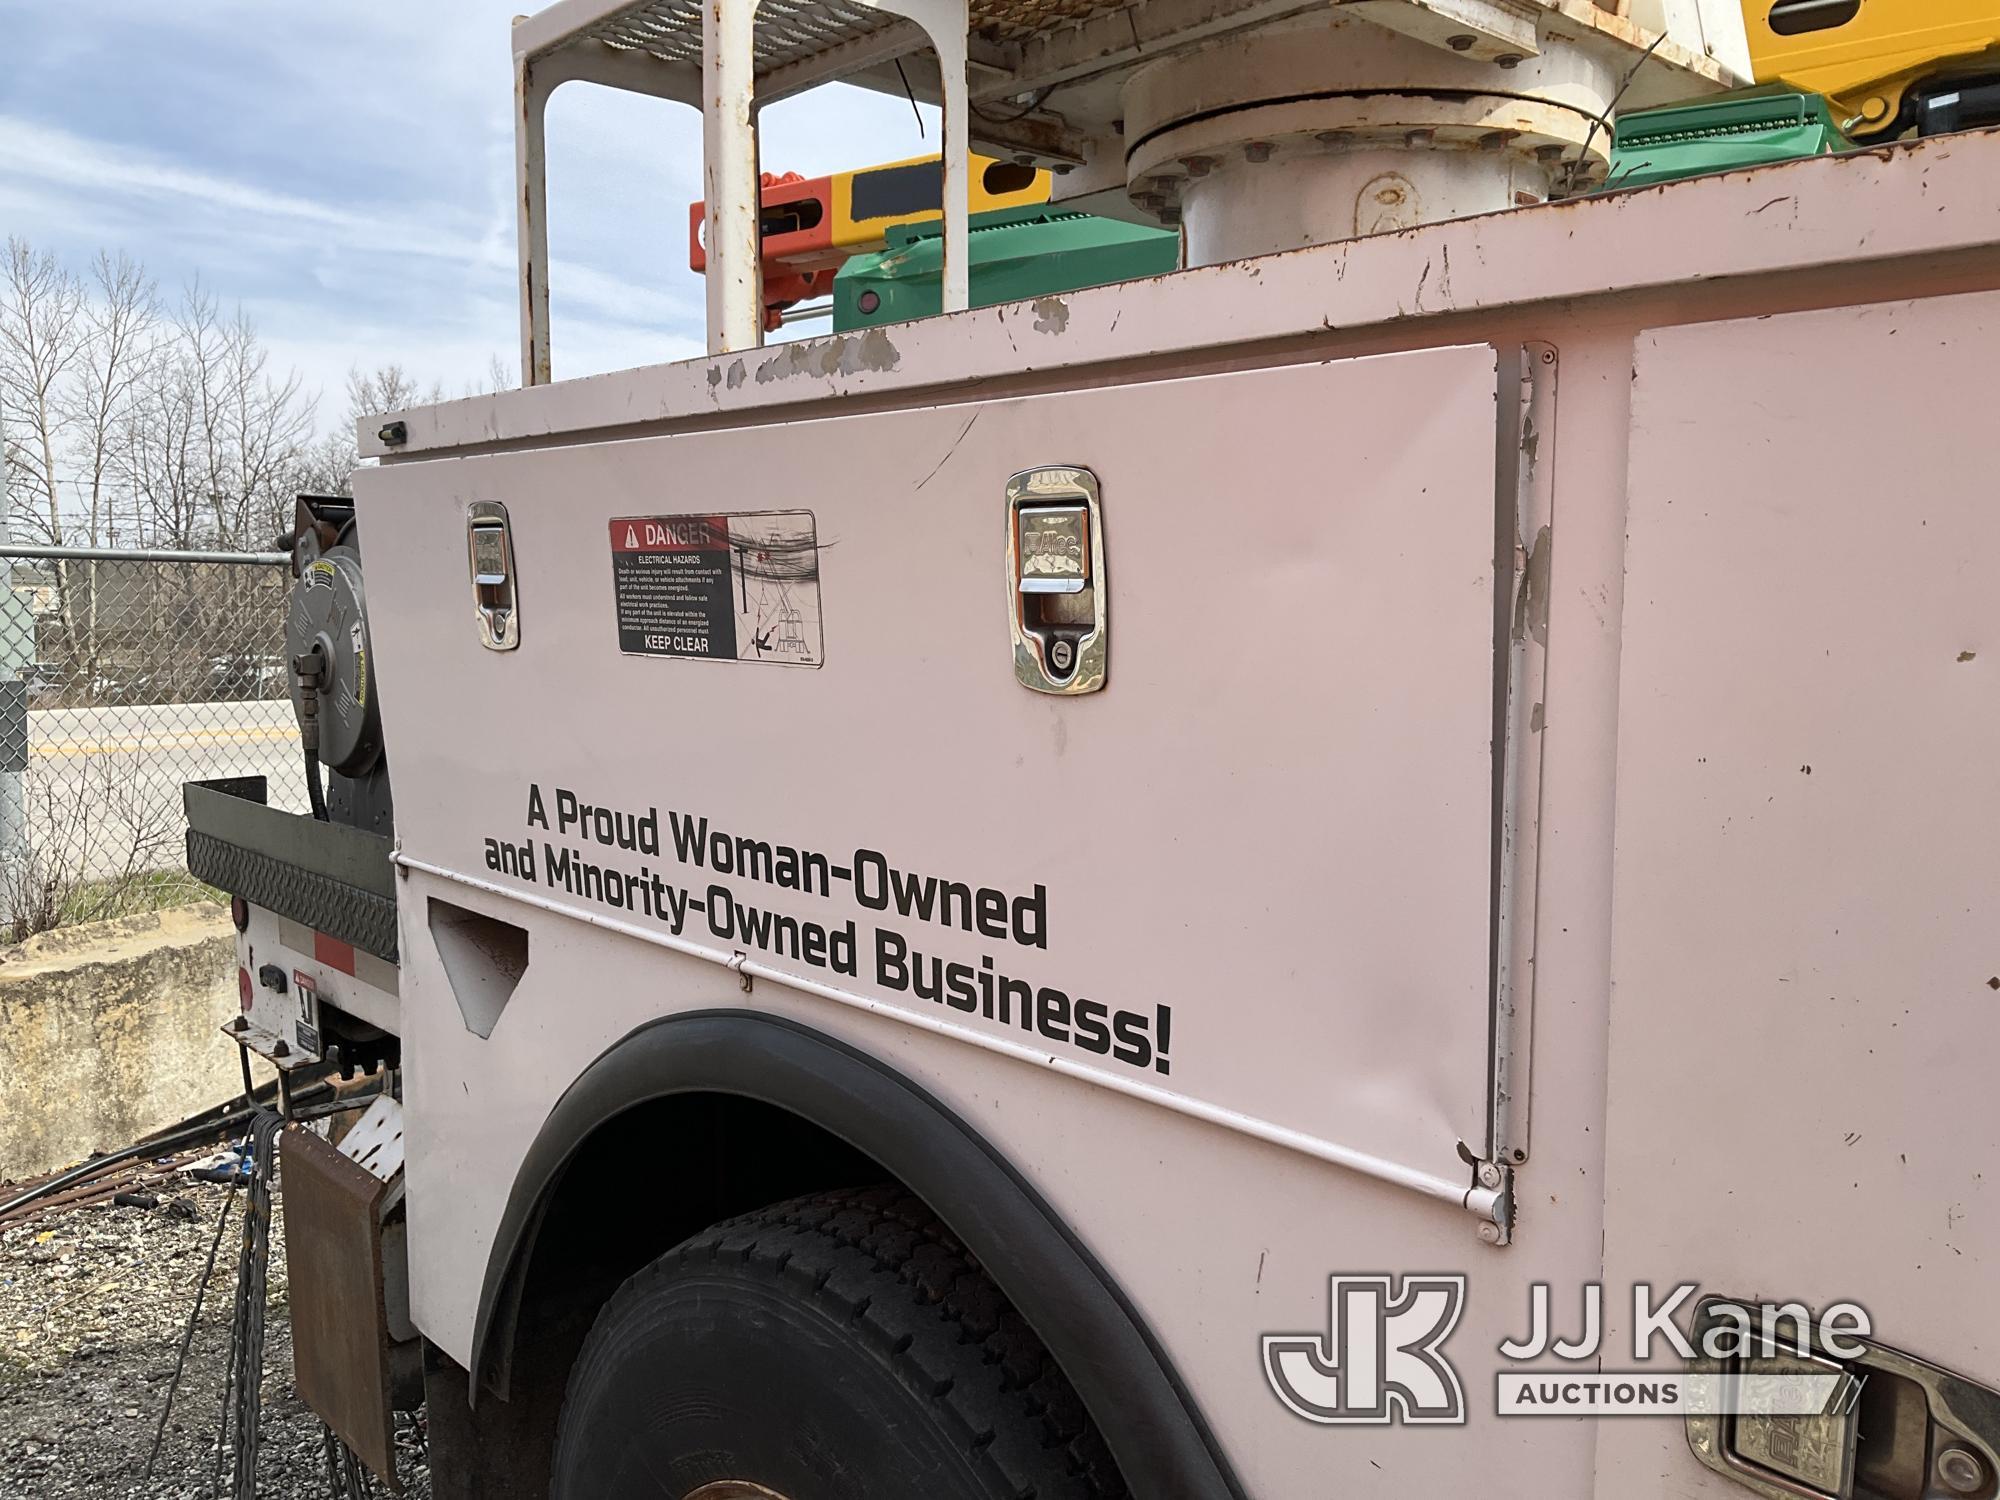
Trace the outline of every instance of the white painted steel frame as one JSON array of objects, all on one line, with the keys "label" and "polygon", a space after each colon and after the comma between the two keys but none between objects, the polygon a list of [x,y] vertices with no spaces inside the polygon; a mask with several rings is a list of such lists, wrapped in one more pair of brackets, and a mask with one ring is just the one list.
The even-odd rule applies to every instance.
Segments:
[{"label": "white painted steel frame", "polygon": [[1506,620],[1498,622],[1498,638],[1507,645],[1495,736],[1502,749],[1498,778],[1498,835],[1495,852],[1494,995],[1490,1161],[1503,1175],[1529,1161],[1534,1007],[1534,956],[1542,759],[1540,755],[1548,678],[1548,594],[1554,515],[1554,480],[1559,352],[1552,344],[1536,342],[1522,347],[1515,392],[1519,420],[1515,451],[1501,458],[1515,467],[1514,506],[1507,522]]},{"label": "white painted steel frame", "polygon": [[[762,345],[763,314],[757,221],[760,204],[756,118],[758,102],[892,60],[924,38],[936,54],[935,91],[943,113],[943,312],[962,311],[969,303],[966,184],[972,101],[1035,92],[1035,101],[992,129],[994,150],[1012,151],[1007,126],[1036,115],[1032,133],[1051,142],[1042,157],[1090,167],[1076,181],[1099,193],[1124,189],[1123,120],[1066,118],[1038,108],[1050,89],[1117,78],[1146,62],[1200,48],[1205,41],[1309,12],[1291,0],[1212,4],[1191,14],[1160,0],[1157,31],[1148,48],[1138,18],[1154,19],[1148,5],[1109,10],[1071,24],[1031,18],[1008,49],[984,48],[976,88],[969,77],[968,0],[849,0],[911,24],[857,33],[851,24],[817,52],[786,51],[758,76],[756,0],[721,0],[701,6],[700,69],[597,39],[595,29],[636,7],[627,0],[563,0],[542,13],[517,20],[514,32],[517,108],[516,179],[524,387],[551,382],[544,110],[549,93],[566,81],[585,80],[693,103],[703,114],[707,349],[713,355],[750,351]],[[1585,0],[1345,0],[1352,13],[1466,57],[1535,55],[1542,40],[1566,38],[1610,58],[1634,57],[1632,82],[1682,93],[1728,81],[1749,68],[1734,0],[1676,0],[1647,19],[1665,34]]]},{"label": "white painted steel frame", "polygon": [[547,211],[546,108],[552,92],[566,82],[583,81],[652,95],[699,107],[702,117],[707,348],[712,356],[754,350],[762,344],[764,314],[758,225],[761,197],[756,114],[760,97],[770,98],[897,55],[921,36],[936,52],[942,111],[943,311],[960,311],[968,306],[967,226],[969,211],[966,0],[854,0],[912,23],[914,28],[891,27],[857,45],[830,49],[823,72],[815,59],[788,67],[773,89],[760,89],[755,54],[757,0],[723,0],[702,6],[701,69],[606,45],[580,33],[626,6],[580,6],[570,1],[515,26],[516,165],[522,385],[530,387],[552,382]]},{"label": "white painted steel frame", "polygon": [[755,120],[754,5],[748,0],[722,0],[702,6],[702,118],[707,348],[712,355],[756,348],[763,341],[759,220],[761,200]]}]

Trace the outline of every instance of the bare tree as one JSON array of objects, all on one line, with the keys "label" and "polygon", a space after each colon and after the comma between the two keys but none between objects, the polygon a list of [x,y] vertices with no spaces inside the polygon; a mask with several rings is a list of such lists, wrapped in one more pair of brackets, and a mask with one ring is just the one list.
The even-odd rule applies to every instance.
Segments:
[{"label": "bare tree", "polygon": [[[302,491],[327,494],[348,494],[352,473],[364,463],[357,446],[360,427],[369,419],[416,406],[441,403],[449,398],[442,382],[434,381],[426,388],[397,362],[390,362],[365,372],[357,366],[350,369],[347,384],[348,406],[346,424],[324,437],[306,453],[304,471],[312,481],[301,485]],[[472,397],[510,388],[516,383],[505,361],[497,353],[490,356],[485,374],[468,383],[460,395]]]},{"label": "bare tree", "polygon": [[69,424],[63,399],[64,383],[81,356],[85,337],[83,289],[77,279],[48,252],[36,254],[25,240],[9,237],[0,267],[0,396],[10,437],[6,457],[15,481],[32,501],[31,523],[53,544],[63,541],[60,459]]},{"label": "bare tree", "polygon": [[500,354],[490,354],[485,376],[466,394],[471,395],[484,395],[512,388],[517,384],[514,372]]},{"label": "bare tree", "polygon": [[[78,268],[12,239],[0,261],[0,444],[24,541],[262,552],[290,522],[297,493],[342,493],[359,464],[355,426],[362,417],[448,399],[442,383],[424,384],[396,363],[351,372],[345,393],[349,420],[321,434],[314,399],[293,373],[276,369],[252,322],[197,281],[166,303],[139,262],[109,252]],[[281,697],[287,689],[281,626],[292,580],[284,570],[176,560],[94,559],[23,562],[14,580],[35,602],[36,708],[91,711],[153,704],[166,724],[199,703]],[[166,777],[141,775],[146,753],[116,748],[56,766],[33,757],[24,791],[30,834],[25,850],[0,861],[0,939],[163,901],[187,887],[168,874],[179,828],[178,798],[159,794]],[[512,384],[498,358],[465,395]]]},{"label": "bare tree", "polygon": [[[86,336],[83,287],[49,252],[35,253],[25,240],[8,238],[0,294],[0,401],[11,437],[3,457],[28,504],[14,504],[15,516],[53,545],[64,542],[61,458],[67,441],[71,417],[64,399],[66,384],[81,357]],[[57,617],[67,645],[76,641],[75,604],[68,582],[59,567],[55,571]]]},{"label": "bare tree", "polygon": [[427,390],[397,362],[387,362],[366,373],[357,368],[350,369],[347,386],[349,402],[349,429],[352,434],[364,418],[417,406],[437,403],[447,399],[442,382],[433,382]]},{"label": "bare tree", "polygon": [[85,299],[79,324],[82,335],[73,377],[58,400],[71,426],[76,450],[76,509],[80,509],[84,541],[91,545],[107,545],[115,539],[114,487],[119,479],[118,449],[137,398],[151,374],[160,349],[157,297],[154,285],[129,255],[100,252],[93,266],[91,292]]},{"label": "bare tree", "polygon": [[315,402],[302,393],[297,373],[275,376],[253,326],[241,311],[225,318],[215,298],[198,284],[191,285],[167,321],[167,346],[134,408],[126,430],[127,476],[152,543],[179,548],[210,546],[251,550],[265,547],[290,515],[292,482],[313,439]]},{"label": "bare tree", "polygon": [[350,428],[327,433],[297,455],[292,488],[299,494],[324,495],[348,495],[352,473],[362,463]]},{"label": "bare tree", "polygon": [[[367,371],[352,366],[347,377],[347,408],[345,421],[298,454],[297,490],[302,493],[341,495],[349,493],[352,473],[364,464],[356,443],[362,421],[389,412],[446,400],[443,384],[434,382],[426,389],[398,363],[389,362]],[[492,369],[502,369],[495,355]]]},{"label": "bare tree", "polygon": [[[81,520],[81,541],[94,547],[115,542],[121,460],[120,443],[128,428],[133,404],[149,374],[158,351],[156,291],[152,283],[129,255],[100,252],[93,266],[91,285],[79,318],[80,348],[72,373],[56,398],[71,432],[73,491],[68,530],[75,532]],[[96,680],[99,666],[99,567],[94,561],[62,565],[70,581],[83,574],[82,607],[72,606],[73,653],[81,662],[84,682]],[[66,586],[66,598],[76,591]]]}]

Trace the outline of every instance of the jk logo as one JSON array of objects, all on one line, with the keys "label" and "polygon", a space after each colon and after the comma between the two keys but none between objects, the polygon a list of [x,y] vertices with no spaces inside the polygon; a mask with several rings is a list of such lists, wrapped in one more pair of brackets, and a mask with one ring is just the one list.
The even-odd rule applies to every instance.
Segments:
[{"label": "jk logo", "polygon": [[1267,1334],[1262,1341],[1266,1377],[1277,1396],[1294,1414],[1319,1424],[1463,1424],[1467,1418],[1458,1374],[1439,1350],[1464,1311],[1465,1276],[1406,1276],[1395,1296],[1394,1278],[1385,1275],[1335,1276],[1330,1279],[1330,1334]]}]

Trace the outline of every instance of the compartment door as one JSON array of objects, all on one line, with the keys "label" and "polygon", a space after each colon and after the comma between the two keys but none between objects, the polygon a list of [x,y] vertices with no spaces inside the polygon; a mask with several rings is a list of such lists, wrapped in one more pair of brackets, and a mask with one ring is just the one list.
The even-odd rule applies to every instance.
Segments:
[{"label": "compartment door", "polygon": [[[970,1044],[932,1084],[955,1097],[1004,1092],[1025,1061],[1456,1199],[1472,1179],[1458,1145],[1481,1149],[1487,1132],[1493,793],[1496,352],[1483,346],[379,468],[356,476],[405,853],[642,935],[754,958],[820,988],[807,1013],[852,1029],[863,1008]],[[632,653],[617,629],[611,519],[810,511],[817,544],[812,665]],[[1010,637],[1006,483],[1017,470],[1085,465],[1101,484],[1110,671],[1103,692],[1052,698],[1017,683]],[[521,606],[517,650],[483,650],[466,587],[466,506],[488,500],[508,507]],[[560,1020],[537,1021],[518,998],[485,1055],[506,1052],[510,1030],[589,1056],[630,1026],[637,997],[577,995]],[[651,873],[704,903],[680,928],[550,870],[566,848],[571,863]],[[843,932],[852,923],[858,972],[847,974],[749,934],[732,905]],[[659,818],[658,859],[556,825],[558,789],[587,804]],[[976,931],[943,903],[948,886],[1040,901],[1031,934]],[[970,1010],[879,961],[885,929],[909,956],[964,967],[981,989]],[[826,855],[833,889],[793,889],[760,873],[756,844]],[[645,1000],[660,1010],[737,1001],[733,974]],[[983,1003],[987,973],[1035,988],[1032,1024]],[[915,894],[884,909],[855,877],[886,866]],[[533,874],[494,873],[490,841],[534,847]],[[675,827],[705,828],[705,865],[681,851]],[[714,838],[751,845],[718,871]],[[539,1049],[521,1067],[567,1067]],[[528,821],[535,787],[551,826]]]},{"label": "compartment door", "polygon": [[[1628,1308],[1635,1280],[1822,1308],[1850,1299],[1869,1309],[1880,1340],[1987,1382],[2000,1375],[2000,1302],[1992,1296],[2000,1236],[2000,1118],[1991,1080],[2000,1040],[2000,507],[1993,481],[1992,353],[2000,344],[2000,295],[1980,294],[1677,328],[1642,334],[1636,355],[1620,700],[1607,1176],[1606,1309]],[[1690,1459],[1678,1422],[1610,1421],[1600,1428],[1600,1494],[1748,1494]]]}]

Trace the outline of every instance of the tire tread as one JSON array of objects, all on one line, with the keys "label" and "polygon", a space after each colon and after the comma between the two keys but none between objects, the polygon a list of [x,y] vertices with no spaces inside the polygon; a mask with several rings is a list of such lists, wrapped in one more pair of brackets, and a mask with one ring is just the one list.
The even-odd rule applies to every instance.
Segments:
[{"label": "tire tread", "polygon": [[573,1383],[592,1362],[600,1336],[678,1275],[720,1263],[756,1270],[854,1328],[914,1396],[930,1405],[942,1429],[953,1435],[988,1494],[1008,1500],[1129,1500],[1129,1491],[1086,1409],[1045,1347],[970,1254],[917,1198],[898,1187],[884,1186],[822,1192],[770,1206],[708,1227],[636,1273],[607,1302],[573,1372]]}]

